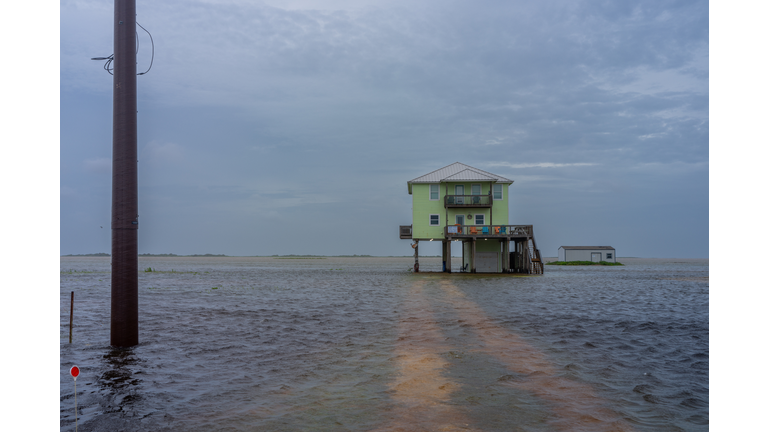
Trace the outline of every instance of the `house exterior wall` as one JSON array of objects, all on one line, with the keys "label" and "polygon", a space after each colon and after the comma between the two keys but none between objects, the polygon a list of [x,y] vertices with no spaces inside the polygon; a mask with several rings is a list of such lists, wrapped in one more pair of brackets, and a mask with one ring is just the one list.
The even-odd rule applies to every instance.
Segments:
[{"label": "house exterior wall", "polygon": [[[509,205],[508,190],[509,184],[502,184],[502,200],[494,200],[492,215],[490,208],[474,208],[470,207],[445,209],[444,200],[445,195],[455,195],[455,185],[464,185],[464,195],[471,195],[471,184],[481,184],[481,195],[487,195],[492,188],[492,182],[448,182],[438,184],[438,200],[430,200],[430,184],[412,184],[413,228],[412,234],[414,239],[421,238],[444,239],[444,226],[456,224],[456,215],[464,215],[464,225],[476,225],[475,215],[484,214],[484,225],[508,225]],[[439,226],[430,226],[430,215],[439,215]],[[473,214],[473,219],[467,218],[466,214]]]},{"label": "house exterior wall", "polygon": [[[591,261],[592,252],[601,253],[602,261],[616,263],[616,256],[615,249],[565,249],[561,247],[558,251],[558,261]],[[606,253],[612,253],[612,258],[608,259]]]},{"label": "house exterior wall", "polygon": [[[413,238],[425,238],[444,239],[445,217],[444,198],[444,188],[438,188],[438,200],[430,200],[430,184],[412,184],[413,210]],[[439,226],[433,226],[429,225],[431,213],[439,215]]]}]

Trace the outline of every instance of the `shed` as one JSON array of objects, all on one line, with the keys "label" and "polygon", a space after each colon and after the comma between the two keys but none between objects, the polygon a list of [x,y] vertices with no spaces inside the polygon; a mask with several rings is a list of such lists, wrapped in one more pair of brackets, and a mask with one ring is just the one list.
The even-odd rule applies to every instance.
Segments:
[{"label": "shed", "polygon": [[588,261],[597,262],[604,261],[614,263],[616,262],[616,255],[615,248],[608,246],[561,246],[558,250],[558,261]]}]

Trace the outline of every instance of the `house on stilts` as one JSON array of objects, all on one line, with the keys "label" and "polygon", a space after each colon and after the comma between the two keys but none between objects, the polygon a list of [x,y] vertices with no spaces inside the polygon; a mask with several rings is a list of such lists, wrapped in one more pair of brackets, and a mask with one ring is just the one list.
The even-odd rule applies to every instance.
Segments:
[{"label": "house on stilts", "polygon": [[[474,273],[514,273],[543,274],[543,264],[537,248],[532,225],[510,225],[508,220],[509,212],[508,188],[514,181],[458,162],[408,181],[408,192],[413,198],[412,225],[400,225],[400,239],[412,239],[415,259],[414,271],[419,272],[418,247],[420,241],[442,241],[443,272],[462,271]],[[462,249],[462,268],[451,269],[451,249],[454,244]]]}]

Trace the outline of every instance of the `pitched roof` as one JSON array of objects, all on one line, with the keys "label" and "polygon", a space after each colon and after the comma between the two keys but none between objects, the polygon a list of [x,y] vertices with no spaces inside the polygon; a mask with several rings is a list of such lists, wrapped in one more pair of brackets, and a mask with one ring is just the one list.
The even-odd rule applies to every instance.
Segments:
[{"label": "pitched roof", "polygon": [[483,173],[472,169],[466,169],[450,176],[446,177],[443,181],[458,181],[467,180],[490,181],[496,181],[498,178]]},{"label": "pitched roof", "polygon": [[414,183],[437,183],[449,181],[489,181],[499,183],[513,183],[512,180],[467,165],[459,162],[452,164],[416,178],[408,182],[409,195],[412,191],[411,185]]},{"label": "pitched roof", "polygon": [[564,249],[575,250],[614,250],[616,249],[610,246],[561,246],[560,248]]}]

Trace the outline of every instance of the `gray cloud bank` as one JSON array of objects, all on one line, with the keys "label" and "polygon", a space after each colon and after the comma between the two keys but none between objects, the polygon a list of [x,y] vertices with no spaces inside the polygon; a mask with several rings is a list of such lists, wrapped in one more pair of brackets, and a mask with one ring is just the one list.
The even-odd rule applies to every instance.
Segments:
[{"label": "gray cloud bank", "polygon": [[[540,2],[312,2],[264,3],[250,2],[139,2],[137,20],[152,33],[156,49],[152,71],[139,78],[141,252],[255,254],[298,253],[405,255],[411,250],[397,238],[395,226],[412,222],[406,181],[458,160],[512,179],[511,223],[534,223],[543,254],[552,256],[562,244],[611,244],[622,255],[708,257],[709,21],[707,1]],[[61,254],[109,251],[109,217],[109,172],[102,167],[111,150],[111,76],[88,58],[112,53],[111,1],[63,1],[61,5]],[[139,70],[149,65],[149,37],[140,33]]]}]

